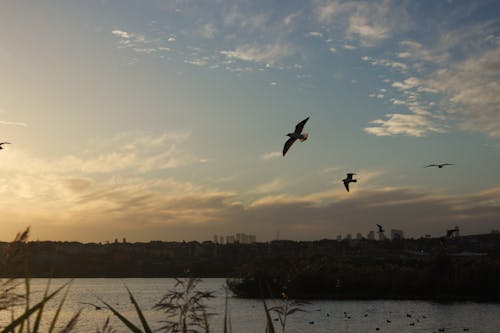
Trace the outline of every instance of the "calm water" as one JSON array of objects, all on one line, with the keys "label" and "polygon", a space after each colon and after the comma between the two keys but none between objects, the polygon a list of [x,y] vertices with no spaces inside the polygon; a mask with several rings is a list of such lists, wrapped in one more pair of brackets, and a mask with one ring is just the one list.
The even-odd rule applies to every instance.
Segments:
[{"label": "calm water", "polygon": [[[308,332],[357,332],[399,332],[437,332],[441,328],[445,328],[445,332],[464,332],[464,328],[471,332],[500,333],[500,304],[460,303],[450,303],[446,304],[422,301],[314,301],[302,307],[308,312],[298,312],[288,318],[287,331],[291,333]],[[80,307],[84,309],[77,326],[76,332],[95,332],[96,326],[102,326],[107,316],[112,315],[106,310],[96,310],[91,306],[80,304],[80,302],[99,304],[98,298],[103,299],[139,324],[128,298],[124,285],[129,287],[142,307],[149,322],[159,327],[158,323],[162,318],[162,313],[151,309],[166,291],[173,287],[175,280],[161,278],[159,279],[75,279],[72,285],[68,300],[59,321],[64,324]],[[230,298],[230,309],[234,332],[241,333],[264,332],[265,318],[262,301]],[[208,302],[210,312],[217,313],[210,320],[211,332],[222,332],[222,319],[224,311],[224,279],[204,279],[199,285],[199,290],[210,290],[215,292],[216,297]],[[41,298],[47,279],[34,279],[32,288],[36,294],[34,298]],[[120,332],[127,332],[116,319],[112,318],[113,326]],[[67,281],[62,279],[54,279],[52,283],[53,288]],[[54,312],[58,302],[52,302],[46,312]],[[10,315],[4,313],[0,319],[4,323]],[[270,300],[270,306],[277,303]]]}]

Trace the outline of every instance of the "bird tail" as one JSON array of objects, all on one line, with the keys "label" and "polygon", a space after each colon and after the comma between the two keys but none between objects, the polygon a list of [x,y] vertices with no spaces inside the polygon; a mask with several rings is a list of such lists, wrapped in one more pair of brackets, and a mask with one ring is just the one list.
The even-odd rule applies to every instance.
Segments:
[{"label": "bird tail", "polygon": [[301,142],[306,141],[308,137],[308,133],[303,133],[303,138],[300,139]]}]

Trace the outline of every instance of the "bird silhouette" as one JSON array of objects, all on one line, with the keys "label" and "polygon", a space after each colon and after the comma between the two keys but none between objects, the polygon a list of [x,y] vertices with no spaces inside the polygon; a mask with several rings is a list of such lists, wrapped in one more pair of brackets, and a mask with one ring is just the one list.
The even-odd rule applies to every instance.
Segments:
[{"label": "bird silhouette", "polygon": [[290,137],[289,138],[285,143],[283,150],[283,156],[286,156],[285,155],[295,141],[298,139],[302,142],[308,139],[308,133],[302,133],[303,128],[307,121],[308,121],[309,117],[307,117],[307,118],[297,124],[293,133],[289,133],[286,135]]},{"label": "bird silhouette", "polygon": [[445,163],[443,164],[430,164],[424,167],[425,168],[430,167],[434,167],[443,168],[444,166],[453,165],[455,164]]},{"label": "bird silhouette", "polygon": [[9,142],[0,142],[0,149],[4,149],[2,146],[5,144],[12,144]]},{"label": "bird silhouette", "polygon": [[385,232],[385,231],[382,225],[378,224],[376,224],[378,228],[378,232],[381,233]]},{"label": "bird silhouette", "polygon": [[347,173],[347,174],[346,178],[342,180],[346,189],[347,192],[349,192],[349,183],[353,182],[357,182],[357,179],[353,179],[353,175],[355,175],[355,173]]}]

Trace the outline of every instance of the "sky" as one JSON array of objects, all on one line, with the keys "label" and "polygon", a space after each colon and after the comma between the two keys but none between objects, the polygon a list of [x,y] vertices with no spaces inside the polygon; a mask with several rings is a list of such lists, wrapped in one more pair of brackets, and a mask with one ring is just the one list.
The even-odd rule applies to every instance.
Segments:
[{"label": "sky", "polygon": [[[457,225],[463,234],[487,233],[500,227],[500,3],[496,1],[347,1],[327,0],[277,1],[43,0],[0,0],[0,141],[12,142],[0,151],[0,240],[8,240],[30,225],[32,239],[101,242],[125,237],[129,241],[163,240],[168,241],[212,240],[213,235],[254,234],[260,242],[274,239],[315,240],[376,230],[375,224],[404,231],[407,237],[440,236]],[[295,143],[284,158],[280,155],[287,135],[304,118],[311,117],[303,130],[309,134],[308,141]],[[355,172],[358,180],[347,194],[341,181],[347,172]],[[446,168],[423,168],[431,163],[454,163]]]}]

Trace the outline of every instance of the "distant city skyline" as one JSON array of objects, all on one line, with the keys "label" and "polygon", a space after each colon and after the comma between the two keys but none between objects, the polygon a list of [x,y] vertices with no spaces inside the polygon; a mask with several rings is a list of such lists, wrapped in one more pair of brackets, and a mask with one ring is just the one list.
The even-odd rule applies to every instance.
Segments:
[{"label": "distant city skyline", "polygon": [[[365,235],[379,223],[387,229],[403,229],[406,236],[441,236],[458,224],[461,234],[482,234],[498,228],[500,213],[500,18],[499,1],[341,1],[337,0],[281,1],[113,1],[5,0],[0,13],[0,142],[11,142],[0,150],[0,240],[7,241],[30,225],[32,239],[92,242],[125,238],[130,242],[154,240],[211,240],[214,234],[226,235],[244,232],[265,241],[277,238],[296,240],[335,239],[338,234]],[[308,140],[294,146],[282,157],[286,134],[305,118]],[[347,193],[341,180],[349,173],[356,173],[356,181]],[[446,163],[455,164],[441,168],[424,166]]]}]

